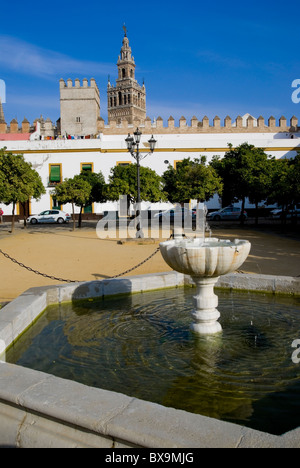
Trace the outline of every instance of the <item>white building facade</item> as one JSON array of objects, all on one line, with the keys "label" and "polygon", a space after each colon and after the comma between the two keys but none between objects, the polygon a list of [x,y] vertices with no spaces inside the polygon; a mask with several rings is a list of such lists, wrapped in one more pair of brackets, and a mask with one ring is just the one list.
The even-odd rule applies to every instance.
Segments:
[{"label": "white building facade", "polygon": [[[109,135],[99,134],[99,138],[72,140],[67,139],[28,141],[5,141],[6,150],[18,154],[23,154],[26,161],[30,162],[40,175],[46,191],[39,201],[31,200],[29,207],[30,214],[36,214],[44,210],[50,209],[57,205],[53,195],[53,190],[56,184],[67,178],[71,178],[78,174],[85,168],[97,173],[101,171],[107,182],[112,168],[119,164],[130,164],[135,162],[128,151],[125,140],[126,135]],[[141,161],[141,165],[151,168],[161,176],[167,169],[169,164],[176,168],[176,163],[188,157],[192,159],[198,158],[202,155],[206,156],[208,163],[214,155],[223,156],[228,149],[229,144],[235,147],[245,142],[264,149],[267,154],[274,156],[278,159],[295,157],[300,147],[300,133],[294,133],[292,139],[290,133],[261,133],[179,134],[157,134],[153,131],[154,138],[158,141],[154,152]],[[118,202],[94,203],[91,212],[96,215],[102,215],[105,211],[118,210]],[[143,201],[142,209],[165,209],[169,207],[167,203],[159,203],[151,204]],[[148,141],[151,135],[144,133],[141,140],[140,150],[147,153],[149,149]],[[221,207],[219,199],[216,195],[207,203],[208,209],[215,209]],[[10,215],[13,207],[0,204],[5,215]],[[67,204],[61,207],[65,211],[71,212],[71,205]],[[136,129],[132,126],[131,132]],[[79,207],[75,208],[79,213]],[[21,214],[19,210],[16,214]]]}]

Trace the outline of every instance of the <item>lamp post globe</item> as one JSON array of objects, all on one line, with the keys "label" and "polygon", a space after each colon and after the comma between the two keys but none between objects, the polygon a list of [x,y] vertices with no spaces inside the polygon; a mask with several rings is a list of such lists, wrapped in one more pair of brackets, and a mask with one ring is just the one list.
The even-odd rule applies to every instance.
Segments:
[{"label": "lamp post globe", "polygon": [[157,142],[154,138],[153,135],[152,136],[148,141],[149,145],[150,145],[150,149],[151,153],[153,153],[155,148],[155,146]]}]

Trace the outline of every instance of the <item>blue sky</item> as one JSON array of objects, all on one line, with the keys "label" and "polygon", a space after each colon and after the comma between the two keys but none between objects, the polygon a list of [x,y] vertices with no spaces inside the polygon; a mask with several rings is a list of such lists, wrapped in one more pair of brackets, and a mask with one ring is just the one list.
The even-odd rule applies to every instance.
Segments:
[{"label": "blue sky", "polygon": [[188,122],[194,115],[200,120],[206,115],[211,121],[217,114],[222,120],[228,115],[234,119],[239,115],[250,113],[256,118],[262,115],[267,120],[272,114],[277,120],[283,115],[289,120],[294,114],[300,119],[300,105],[292,102],[292,82],[300,77],[299,36],[299,20],[297,4],[266,0],[246,2],[226,0],[210,2],[198,0],[183,1],[155,0],[148,2],[101,1],[75,2],[53,2],[1,2],[0,56],[0,79],[6,83],[6,102],[3,106],[7,123],[16,118],[20,123],[25,116],[30,122],[41,115],[55,122],[59,117],[59,78],[95,78],[100,91],[101,115],[107,122],[107,97],[106,93],[108,74],[113,84],[117,77],[117,60],[122,44],[124,22],[127,28],[129,41],[136,64],[136,78],[140,84],[145,81],[147,96],[147,115],[152,119],[160,116],[165,120],[172,115],[177,126],[180,117],[185,116]]}]

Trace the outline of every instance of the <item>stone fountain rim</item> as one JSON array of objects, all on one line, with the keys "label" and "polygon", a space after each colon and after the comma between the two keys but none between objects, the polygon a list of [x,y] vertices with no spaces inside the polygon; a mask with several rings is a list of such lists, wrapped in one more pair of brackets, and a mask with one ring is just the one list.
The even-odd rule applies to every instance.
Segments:
[{"label": "stone fountain rim", "polygon": [[[166,246],[170,245],[176,247],[191,249],[202,248],[200,249],[211,248],[235,248],[239,246],[251,244],[250,241],[243,239],[234,239],[233,241],[226,239],[222,239],[214,237],[206,237],[205,239],[198,237],[200,238],[193,238],[173,239],[161,242],[159,245],[162,246]],[[216,244],[218,245],[209,245],[209,243]]]},{"label": "stone fountain rim", "polygon": [[[0,361],[0,445],[35,448],[42,447],[92,447],[115,448],[146,447],[161,448],[184,447],[188,448],[253,447],[300,447],[300,427],[281,435],[277,436],[234,424],[141,400],[117,393],[93,388],[71,381],[47,374]],[[191,283],[190,277],[176,272],[163,273],[63,285],[57,285],[29,289],[2,309],[0,315],[0,342],[11,343],[51,304],[68,302],[90,297],[99,297],[125,294],[183,286]],[[295,295],[300,296],[300,278],[265,275],[231,273],[220,278],[218,284],[220,288]]]}]

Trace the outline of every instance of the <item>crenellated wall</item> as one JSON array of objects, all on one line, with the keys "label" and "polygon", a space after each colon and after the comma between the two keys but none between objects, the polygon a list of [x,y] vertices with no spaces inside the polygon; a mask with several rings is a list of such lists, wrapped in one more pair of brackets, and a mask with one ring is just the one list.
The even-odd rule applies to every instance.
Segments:
[{"label": "crenellated wall", "polygon": [[[234,121],[228,115],[223,121],[217,116],[210,122],[206,115],[202,120],[198,120],[194,115],[188,124],[185,117],[181,117],[177,126],[173,117],[170,117],[165,124],[161,116],[153,121],[148,117],[144,120],[135,119],[132,125],[128,121],[123,119],[120,125],[112,119],[107,125],[103,118],[99,117],[97,121],[96,133],[91,134],[91,137],[95,136],[100,133],[107,135],[125,135],[130,133],[138,127],[146,134],[182,134],[247,133],[292,133],[299,132],[298,118],[294,116],[288,121],[283,115],[277,122],[275,118],[271,116],[267,121],[261,116],[256,119],[247,113],[244,117],[238,116]],[[59,129],[49,118],[45,120],[41,117],[35,120],[32,125],[25,117],[20,126],[16,119],[12,120],[8,126],[6,122],[0,122],[0,134],[30,134],[36,131],[36,123],[40,122],[40,134],[42,138],[55,138],[60,134]]]},{"label": "crenellated wall", "polygon": [[42,137],[50,138],[54,138],[57,134],[57,128],[53,123],[48,117],[45,121],[41,115],[40,119],[35,120],[32,125],[30,123],[25,117],[19,126],[19,122],[15,119],[12,120],[8,126],[6,122],[0,122],[0,135],[9,135],[9,134],[22,136],[22,133],[27,140],[29,135],[34,133],[37,129],[37,123],[39,123],[39,132]]},{"label": "crenellated wall", "polygon": [[238,116],[234,121],[228,115],[221,124],[221,119],[217,116],[210,122],[208,117],[204,117],[200,120],[193,116],[189,125],[185,117],[180,117],[178,127],[172,115],[164,125],[163,118],[159,117],[153,121],[148,117],[143,121],[135,119],[133,124],[128,124],[127,120],[123,120],[119,125],[116,121],[110,120],[109,125],[106,125],[104,119],[98,118],[97,128],[98,132],[109,135],[118,134],[125,134],[138,127],[142,129],[144,133],[168,134],[223,133],[266,133],[289,132],[293,133],[299,131],[298,122],[298,118],[293,116],[288,123],[286,118],[282,116],[277,123],[275,118],[271,116],[267,121],[261,116],[256,119],[247,113],[244,117]]}]

